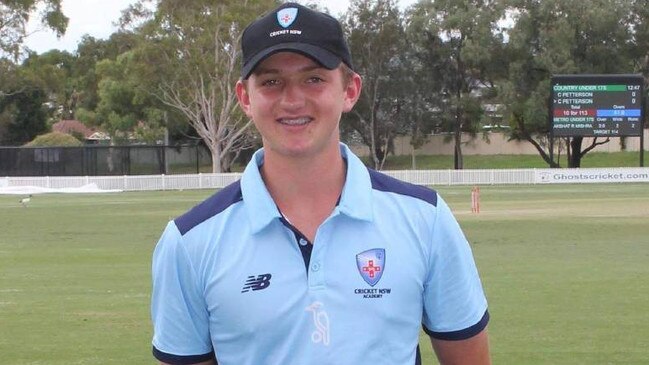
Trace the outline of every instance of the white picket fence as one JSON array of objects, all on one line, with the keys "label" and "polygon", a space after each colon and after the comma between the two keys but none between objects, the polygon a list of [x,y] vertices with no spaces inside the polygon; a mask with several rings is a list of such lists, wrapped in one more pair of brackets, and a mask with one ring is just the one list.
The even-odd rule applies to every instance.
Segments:
[{"label": "white picket fence", "polygon": [[[447,185],[492,185],[515,184],[589,183],[649,182],[649,168],[638,168],[555,169],[515,169],[475,170],[413,170],[385,171],[385,173],[401,180],[420,185],[434,186]],[[241,178],[241,173],[222,173],[220,174],[157,175],[105,176],[53,177],[8,177],[0,178],[0,188],[9,187],[29,186],[53,189],[62,189],[77,188],[91,185],[103,190],[143,191],[166,190],[214,189],[222,188]]]}]

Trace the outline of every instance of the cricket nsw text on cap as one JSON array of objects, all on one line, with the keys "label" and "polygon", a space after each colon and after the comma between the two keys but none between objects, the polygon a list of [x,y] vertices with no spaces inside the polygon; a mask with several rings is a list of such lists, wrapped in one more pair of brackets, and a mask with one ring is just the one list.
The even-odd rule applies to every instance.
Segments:
[{"label": "cricket nsw text on cap", "polygon": [[245,29],[242,38],[243,67],[241,75],[243,79],[247,79],[259,63],[272,54],[282,51],[293,51],[312,58],[326,68],[331,69],[337,68],[341,61],[352,69],[351,55],[344,39],[341,27],[338,21],[330,15],[316,11],[295,3],[285,3],[276,9],[253,22]]}]

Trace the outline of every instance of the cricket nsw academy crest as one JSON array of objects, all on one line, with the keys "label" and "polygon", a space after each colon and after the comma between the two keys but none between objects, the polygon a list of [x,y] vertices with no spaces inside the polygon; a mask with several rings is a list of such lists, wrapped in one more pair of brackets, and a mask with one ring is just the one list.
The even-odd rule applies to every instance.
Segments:
[{"label": "cricket nsw academy crest", "polygon": [[297,16],[298,10],[297,8],[286,8],[279,10],[277,13],[277,19],[279,24],[284,28],[288,28],[295,20]]},{"label": "cricket nsw academy crest", "polygon": [[362,278],[372,287],[378,283],[382,276],[385,266],[385,249],[379,248],[375,248],[363,252],[356,255],[356,261],[359,272]]}]

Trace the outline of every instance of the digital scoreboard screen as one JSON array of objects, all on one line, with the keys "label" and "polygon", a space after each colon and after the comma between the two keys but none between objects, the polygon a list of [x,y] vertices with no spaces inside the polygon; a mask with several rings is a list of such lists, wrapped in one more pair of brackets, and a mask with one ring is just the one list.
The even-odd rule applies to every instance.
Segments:
[{"label": "digital scoreboard screen", "polygon": [[553,136],[641,136],[644,118],[643,105],[643,89],[644,81],[642,75],[554,75],[551,81],[552,88],[551,113],[551,125]]}]

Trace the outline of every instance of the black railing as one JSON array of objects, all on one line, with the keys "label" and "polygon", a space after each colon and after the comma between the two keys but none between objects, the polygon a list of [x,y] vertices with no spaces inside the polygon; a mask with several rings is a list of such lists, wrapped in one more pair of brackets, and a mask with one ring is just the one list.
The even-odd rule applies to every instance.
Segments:
[{"label": "black railing", "polygon": [[201,145],[161,146],[138,145],[134,146],[97,146],[93,145],[78,147],[0,147],[0,176],[90,176],[123,175],[176,174],[206,172],[211,172],[211,156],[208,149]]}]

